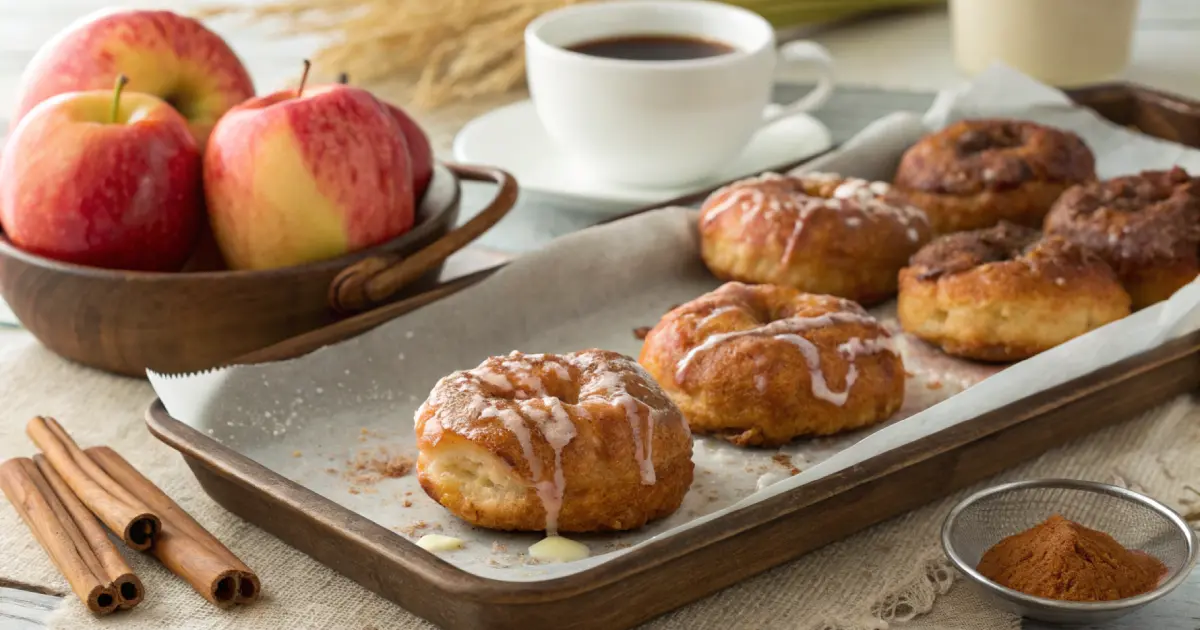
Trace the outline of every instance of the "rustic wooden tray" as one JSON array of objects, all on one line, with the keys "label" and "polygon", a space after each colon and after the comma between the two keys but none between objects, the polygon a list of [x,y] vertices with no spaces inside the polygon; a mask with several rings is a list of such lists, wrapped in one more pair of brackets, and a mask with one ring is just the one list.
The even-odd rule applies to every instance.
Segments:
[{"label": "rustic wooden tray", "polygon": [[146,417],[152,433],[181,452],[206,492],[226,508],[408,610],[447,628],[626,628],[976,482],[1069,441],[1134,416],[1195,387],[1200,380],[1200,332],[879,456],[839,473],[753,505],[575,575],[533,583],[505,582],[478,577],[457,569],[391,531],[267,469],[170,416],[159,401],[152,405]]},{"label": "rustic wooden tray", "polygon": [[[530,583],[495,581],[461,571],[387,529],[267,469],[170,416],[158,400],[147,411],[147,424],[157,437],[181,452],[207,493],[226,508],[408,610],[447,628],[626,628],[976,482],[1069,441],[1131,417],[1195,387],[1200,380],[1200,336],[1198,332],[875,457],[840,472],[653,543],[640,550],[571,576]],[[239,364],[288,359],[355,335],[470,286],[492,272],[486,270],[453,281],[424,294],[343,321],[245,356]],[[1143,91],[1119,86],[1104,86],[1071,93],[1083,104],[1100,103],[1096,110],[1118,121],[1147,129],[1168,118]],[[1192,107],[1187,129],[1179,129],[1174,137],[1200,139],[1200,107],[1168,98],[1161,107],[1178,113]]]}]

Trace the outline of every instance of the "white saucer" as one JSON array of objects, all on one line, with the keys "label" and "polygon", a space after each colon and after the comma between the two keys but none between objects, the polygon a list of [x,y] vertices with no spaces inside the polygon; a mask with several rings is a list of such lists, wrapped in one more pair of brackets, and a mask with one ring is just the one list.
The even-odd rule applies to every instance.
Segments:
[{"label": "white saucer", "polygon": [[712,187],[726,181],[754,174],[803,159],[829,149],[832,145],[830,133],[824,125],[810,116],[799,114],[779,121],[760,131],[732,165],[707,180],[685,188],[656,189],[648,190],[589,180],[573,171],[546,133],[539,120],[532,102],[525,100],[489,112],[467,123],[456,136],[453,147],[454,157],[461,162],[490,165],[506,170],[518,179],[523,196],[534,195],[562,210],[597,215],[612,215],[633,208],[665,201]]}]

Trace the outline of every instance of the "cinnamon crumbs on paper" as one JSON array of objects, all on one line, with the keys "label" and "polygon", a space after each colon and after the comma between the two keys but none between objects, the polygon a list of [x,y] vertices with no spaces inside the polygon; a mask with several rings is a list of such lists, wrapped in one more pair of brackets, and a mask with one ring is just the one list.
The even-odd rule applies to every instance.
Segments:
[{"label": "cinnamon crumbs on paper", "polygon": [[634,336],[639,340],[645,340],[652,328],[648,326],[639,326],[641,327],[636,327],[633,331]]},{"label": "cinnamon crumbs on paper", "polygon": [[1042,523],[1030,529],[1003,539],[984,554],[976,569],[984,576],[1001,585],[1034,596],[1058,600],[1093,602],[1123,599],[1154,590],[1168,571],[1161,561],[1143,552],[1128,550],[1107,534],[1067,520],[1059,515],[1054,515]]},{"label": "cinnamon crumbs on paper", "polygon": [[801,472],[793,463],[789,455],[782,453],[777,453],[771,457],[775,462],[787,469],[790,475],[795,475]]},{"label": "cinnamon crumbs on paper", "polygon": [[412,458],[408,456],[391,452],[387,447],[381,446],[375,449],[362,449],[352,459],[347,462],[348,469],[346,473],[348,480],[355,484],[362,485],[372,485],[385,478],[397,478],[405,476],[412,470],[414,462]]},{"label": "cinnamon crumbs on paper", "polygon": [[441,525],[436,523],[432,524],[422,521],[417,521],[407,526],[397,526],[392,529],[410,538],[417,538],[417,532],[428,529],[432,531],[442,531]]}]

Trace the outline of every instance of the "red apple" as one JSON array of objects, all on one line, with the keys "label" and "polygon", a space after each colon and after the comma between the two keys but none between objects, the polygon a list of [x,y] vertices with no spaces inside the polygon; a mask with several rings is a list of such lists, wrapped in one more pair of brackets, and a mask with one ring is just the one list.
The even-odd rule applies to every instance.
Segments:
[{"label": "red apple", "polygon": [[148,94],[124,93],[118,87],[115,96],[113,90],[68,93],[49,98],[32,109],[10,135],[0,158],[0,224],[11,241],[19,248],[50,258],[90,266],[132,270],[178,271],[191,252],[202,218],[200,154],[186,122],[167,102]]},{"label": "red apple", "polygon": [[129,90],[156,95],[172,105],[186,118],[201,150],[213,125],[230,108],[255,94],[252,81],[240,60],[220,37],[195,20],[169,11],[119,9],[99,11],[77,20],[41,47],[27,67],[22,78],[11,129],[37,104],[50,97],[67,92],[110,88],[119,73],[130,77]]},{"label": "red apple", "polygon": [[[429,139],[418,123],[402,109],[398,107],[380,99],[398,123],[405,136],[411,159],[414,184],[414,195],[417,200],[421,199],[430,182],[433,172],[434,156]],[[344,72],[339,78],[340,84],[347,84],[349,77]]]},{"label": "red apple", "polygon": [[338,84],[305,90],[301,87],[249,100],[228,112],[214,128],[204,157],[204,181],[209,217],[216,240],[227,263],[234,269],[261,269],[288,266],[331,258],[387,241],[408,231],[414,223],[414,201],[410,160],[402,131],[387,109],[367,91]]},{"label": "red apple", "polygon": [[430,143],[426,135],[417,123],[403,111],[399,108],[384,102],[389,112],[398,124],[405,137],[411,159],[414,194],[416,199],[420,200],[432,179],[434,157]]}]

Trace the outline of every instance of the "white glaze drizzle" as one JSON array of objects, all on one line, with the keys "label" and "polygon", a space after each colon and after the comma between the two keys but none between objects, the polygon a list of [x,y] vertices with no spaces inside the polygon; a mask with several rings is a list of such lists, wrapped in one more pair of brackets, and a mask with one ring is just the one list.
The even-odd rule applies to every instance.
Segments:
[{"label": "white glaze drizzle", "polygon": [[[777,181],[787,178],[776,173],[764,173],[757,176],[733,182],[713,193],[714,198],[724,194],[729,194],[721,203],[707,210],[703,222],[704,226],[715,220],[718,216],[731,209],[749,201],[750,212],[742,217],[741,221],[743,225],[761,210],[765,198],[761,190],[754,188],[755,185],[770,181]],[[773,210],[778,211],[782,209],[777,200],[772,206]]]},{"label": "white glaze drizzle", "polygon": [[715,309],[705,316],[699,319],[696,323],[696,327],[702,327],[710,321],[726,313],[739,310],[739,307],[732,305],[727,305]]},{"label": "white glaze drizzle", "polygon": [[477,374],[482,380],[505,392],[513,390],[512,384],[504,374],[493,371],[489,369],[479,369]]},{"label": "white glaze drizzle", "polygon": [[792,343],[799,348],[810,372],[810,388],[814,396],[838,406],[844,405],[858,374],[856,363],[850,362],[845,379],[846,383],[845,388],[842,392],[834,392],[829,387],[822,369],[819,350],[811,341],[797,334],[779,334],[775,338]]},{"label": "white glaze drizzle", "polygon": [[885,199],[890,190],[890,185],[885,182],[871,181],[858,178],[845,178],[833,191],[830,201],[845,199],[851,199],[858,202],[860,208],[868,214],[887,216],[906,227],[906,236],[915,243],[920,237],[920,233],[912,227],[913,222],[918,222],[928,226],[929,222],[925,212],[914,206]]},{"label": "white glaze drizzle", "polygon": [[783,253],[781,259],[781,264],[785,265],[789,263],[792,257],[796,245],[811,214],[818,209],[827,206],[826,201],[819,199],[811,199],[804,205],[800,209],[793,221],[793,229],[789,236]]},{"label": "white glaze drizzle", "polygon": [[881,336],[864,340],[854,336],[837,347],[838,352],[848,359],[853,359],[859,356],[884,352],[888,352],[894,354],[899,354],[895,349],[893,339],[889,336]]},{"label": "white glaze drizzle", "polygon": [[[607,398],[612,406],[620,408],[625,416],[630,427],[634,445],[634,456],[639,468],[642,484],[649,485],[656,483],[656,473],[653,463],[651,450],[654,434],[655,423],[651,413],[647,412],[643,420],[642,406],[649,407],[628,393],[619,373],[612,371],[605,371],[593,383],[594,388],[584,400],[603,399]],[[643,432],[643,422],[646,426]]]},{"label": "white glaze drizzle", "polygon": [[[797,213],[780,262],[785,265],[790,261],[810,214],[820,208],[842,211],[853,208],[856,212],[847,212],[842,221],[849,227],[861,227],[863,214],[869,218],[888,217],[905,227],[905,236],[912,242],[919,242],[921,232],[912,226],[914,222],[929,225],[928,217],[921,209],[886,197],[890,190],[890,184],[851,177],[844,178],[834,173],[810,172],[790,176],[810,184],[824,184],[839,182],[828,198],[811,196],[801,190],[789,194],[785,191],[768,199],[757,184],[784,179],[781,175],[769,173],[735,182],[717,191],[713,196],[725,195],[721,202],[706,211],[702,224],[707,225],[732,208],[743,207],[741,222],[743,226],[760,214],[768,218],[784,211]],[[853,200],[855,205],[847,207],[845,200]]]},{"label": "white glaze drizzle", "polygon": [[[627,392],[624,380],[632,371],[651,391],[659,387],[639,364],[624,357],[599,361],[592,351],[567,355],[523,355],[515,351],[508,355],[487,360],[474,369],[454,373],[440,380],[416,414],[417,422],[434,406],[438,406],[425,422],[423,434],[430,438],[448,429],[468,437],[474,429],[470,423],[478,419],[496,418],[516,439],[529,469],[532,485],[546,513],[546,531],[554,536],[565,495],[566,483],[562,459],[563,451],[578,434],[572,417],[593,418],[582,403],[599,401],[621,410],[629,422],[633,436],[635,455],[643,483],[649,485],[656,482],[652,451],[655,426],[660,421],[654,409]],[[547,393],[546,384],[536,370],[540,368],[542,375],[569,381],[571,363],[581,371],[590,369],[593,375],[582,377],[584,387],[578,405],[569,405]],[[548,472],[536,452],[533,437],[535,429],[554,451],[554,469]],[[488,390],[513,395],[511,399],[487,399]]]},{"label": "white glaze drizzle", "polygon": [[[845,391],[837,392],[830,389],[820,364],[820,352],[812,342],[799,334],[806,330],[841,323],[876,324],[874,318],[860,312],[833,312],[813,317],[797,317],[778,320],[757,328],[711,335],[700,344],[692,348],[676,365],[675,382],[682,382],[686,377],[688,369],[697,356],[730,339],[747,336],[770,337],[791,343],[800,349],[810,373],[810,387],[814,396],[839,406],[844,405],[858,374],[854,361],[858,356],[885,351],[895,353],[890,340],[886,335],[870,339],[851,338],[837,347],[837,351],[850,362],[846,378]],[[760,392],[766,389],[767,383],[762,374],[755,375],[755,385]]]},{"label": "white glaze drizzle", "polygon": [[559,399],[551,397],[545,397],[540,400],[549,410],[548,417],[538,425],[543,436],[554,451],[554,470],[552,482],[542,481],[537,484],[540,497],[547,515],[546,531],[550,535],[557,534],[557,520],[562,506],[566,485],[562,462],[562,451],[578,433],[568,413]]},{"label": "white glaze drizzle", "polygon": [[727,195],[720,204],[708,209],[703,221],[704,226],[709,224],[722,214],[732,208],[748,202],[754,205],[759,205],[763,196],[761,191],[750,188],[737,188],[729,191]]}]

